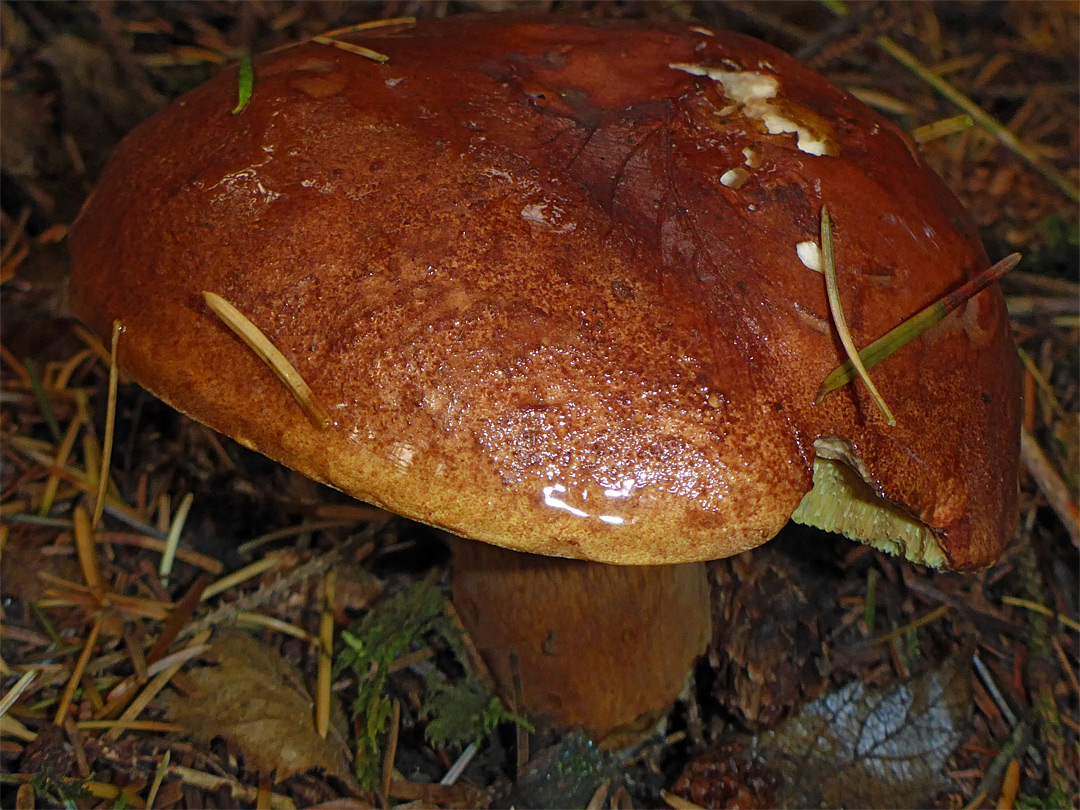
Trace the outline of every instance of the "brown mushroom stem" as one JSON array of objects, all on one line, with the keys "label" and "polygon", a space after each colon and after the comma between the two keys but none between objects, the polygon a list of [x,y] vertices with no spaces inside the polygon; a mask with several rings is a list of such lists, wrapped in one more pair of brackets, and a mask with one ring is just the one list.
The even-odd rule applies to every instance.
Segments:
[{"label": "brown mushroom stem", "polygon": [[527,554],[467,540],[454,540],[453,599],[467,629],[507,700],[515,696],[513,663],[515,656],[521,689],[518,709],[538,723],[559,726],[582,726],[602,739],[610,740],[651,728],[683,688],[694,661],[702,654],[710,637],[711,613],[705,563],[656,566],[620,566]]}]

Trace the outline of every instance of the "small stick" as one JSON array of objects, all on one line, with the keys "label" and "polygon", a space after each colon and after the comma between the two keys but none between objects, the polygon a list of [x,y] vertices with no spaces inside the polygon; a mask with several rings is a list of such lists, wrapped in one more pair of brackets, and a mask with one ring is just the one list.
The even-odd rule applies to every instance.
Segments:
[{"label": "small stick", "polygon": [[444,776],[439,784],[445,786],[453,786],[479,750],[477,744],[473,741],[465,750]]},{"label": "small stick", "polygon": [[1018,721],[1016,716],[1002,694],[988,667],[984,664],[977,653],[973,657],[973,662],[977,673],[1010,727],[1016,727]]},{"label": "small stick", "polygon": [[1039,489],[1069,534],[1074,546],[1080,547],[1080,514],[1068,488],[1040,446],[1027,429],[1021,429],[1021,447],[1020,454],[1021,462],[1034,479]]}]

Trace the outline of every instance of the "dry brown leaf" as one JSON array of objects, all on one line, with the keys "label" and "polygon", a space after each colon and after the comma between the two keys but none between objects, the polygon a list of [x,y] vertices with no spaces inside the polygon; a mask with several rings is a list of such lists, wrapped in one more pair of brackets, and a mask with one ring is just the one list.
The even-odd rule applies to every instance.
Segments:
[{"label": "dry brown leaf", "polygon": [[277,781],[317,768],[354,787],[343,715],[337,702],[333,703],[331,729],[324,740],[315,729],[313,700],[304,687],[301,674],[274,650],[245,633],[236,631],[221,635],[202,657],[220,665],[195,670],[189,673],[198,690],[189,697],[174,695],[166,702],[166,714],[171,721],[184,725],[193,736],[207,743],[214,737],[222,737],[233,748],[244,756],[248,768],[273,775]]}]

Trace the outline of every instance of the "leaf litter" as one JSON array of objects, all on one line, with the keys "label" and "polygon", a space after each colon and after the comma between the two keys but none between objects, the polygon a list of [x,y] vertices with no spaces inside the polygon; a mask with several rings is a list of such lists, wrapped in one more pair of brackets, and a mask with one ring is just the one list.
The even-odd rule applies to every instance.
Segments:
[{"label": "leaf litter", "polygon": [[316,731],[313,698],[305,687],[303,674],[272,648],[243,632],[233,631],[221,635],[200,657],[218,666],[188,670],[188,675],[196,690],[189,694],[176,693],[165,702],[165,717],[185,726],[193,736],[207,744],[215,737],[223,737],[244,757],[250,769],[273,776],[275,783],[317,768],[349,785],[354,785],[344,712],[336,700],[332,702],[330,730],[324,739]]},{"label": "leaf litter", "polygon": [[[792,808],[841,807],[902,808],[920,806],[950,785],[945,766],[968,732],[970,709],[970,685],[966,657],[958,657],[905,683],[876,689],[856,680],[806,705],[775,728],[747,738],[726,739],[719,748],[691,764],[675,783],[673,792],[702,807],[775,807]],[[745,785],[755,785],[752,795],[744,795]]]}]

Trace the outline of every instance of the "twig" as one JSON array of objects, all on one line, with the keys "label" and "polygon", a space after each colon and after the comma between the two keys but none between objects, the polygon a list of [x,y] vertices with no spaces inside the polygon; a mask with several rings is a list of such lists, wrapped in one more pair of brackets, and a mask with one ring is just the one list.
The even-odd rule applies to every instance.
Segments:
[{"label": "twig", "polygon": [[1069,534],[1074,546],[1080,547],[1080,514],[1072,501],[1069,490],[1037,442],[1027,430],[1022,427],[1020,458],[1023,465],[1032,476],[1039,488]]},{"label": "twig", "polygon": [[[224,789],[229,790],[231,797],[242,801],[255,802],[258,792],[257,788],[247,786],[232,778],[210,774],[180,765],[170,765],[167,771],[176,776],[183,782],[212,792]],[[296,810],[296,806],[291,798],[283,794],[271,793],[270,798],[270,805],[273,810]]]}]

